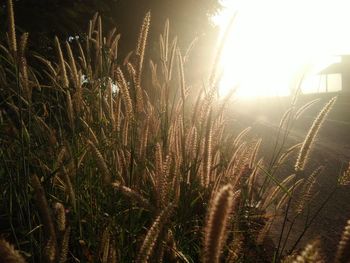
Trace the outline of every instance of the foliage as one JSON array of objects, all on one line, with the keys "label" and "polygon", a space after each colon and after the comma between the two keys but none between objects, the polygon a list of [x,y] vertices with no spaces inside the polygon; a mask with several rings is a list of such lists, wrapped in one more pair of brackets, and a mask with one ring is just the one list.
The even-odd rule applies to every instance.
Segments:
[{"label": "foliage", "polygon": [[[307,177],[304,170],[297,168],[296,173],[282,179],[276,176],[278,169],[300,145],[282,152],[283,145],[278,145],[270,165],[258,158],[261,140],[248,137],[248,129],[235,136],[226,131],[225,102],[217,101],[215,69],[192,105],[190,86],[186,81],[188,54],[180,52],[176,40],[170,39],[168,21],[160,38],[159,60],[148,63],[145,58],[151,16],[148,12],[143,21],[134,52],[119,64],[117,49],[119,36],[115,29],[104,35],[101,17],[97,15],[90,21],[86,42],[65,43],[55,38],[56,60],[50,60],[38,55],[32,57],[41,66],[31,67],[28,62],[26,50],[28,35],[24,34],[17,40],[10,0],[8,0],[9,24],[7,45],[1,45],[0,82],[0,142],[2,146],[0,154],[1,214],[1,233],[23,253],[28,261],[61,262],[70,261],[97,262],[163,262],[218,262],[221,258],[229,262],[251,262],[257,258],[267,262],[280,262],[285,255],[285,246],[294,223],[312,202],[312,187],[318,171]],[[271,242],[268,233],[275,220],[285,219],[274,254],[265,252],[266,243]],[[300,152],[305,152],[305,146],[310,146],[322,122],[335,99],[327,104],[315,121],[318,126],[306,139]],[[283,138],[289,130],[284,127],[294,122],[301,112],[293,108],[282,121],[279,132]],[[5,248],[0,255],[21,260],[21,255],[5,241],[1,241]],[[320,253],[310,244],[299,257],[318,258]],[[299,154],[298,160],[305,168],[307,154]],[[339,249],[341,257],[347,235],[347,231]],[[305,224],[307,230],[319,210]],[[290,253],[295,253],[297,244],[303,236],[303,232]]]},{"label": "foliage", "polygon": [[[62,39],[68,39],[70,36],[84,38],[86,30],[89,20],[96,12],[100,13],[103,19],[104,29],[107,32],[117,25],[118,31],[122,35],[122,40],[119,49],[123,56],[133,49],[139,26],[145,13],[151,11],[153,18],[151,36],[150,34],[149,42],[156,46],[165,20],[169,18],[172,23],[172,30],[179,38],[180,46],[185,47],[195,38],[199,38],[202,48],[200,55],[205,56],[203,50],[214,44],[213,40],[216,36],[215,29],[211,22],[211,16],[220,10],[220,5],[218,0],[204,0],[200,1],[192,0],[180,0],[176,1],[168,0],[125,0],[121,1],[109,0],[68,1],[56,0],[19,0],[14,2],[14,7],[16,15],[17,27],[20,32],[28,32],[32,35],[31,40],[32,49],[38,51],[44,56],[51,55],[53,50],[53,39],[55,35]],[[1,17],[5,18],[6,11],[6,7],[4,4],[0,10],[3,15]],[[7,20],[2,20],[0,25],[5,25]]]}]

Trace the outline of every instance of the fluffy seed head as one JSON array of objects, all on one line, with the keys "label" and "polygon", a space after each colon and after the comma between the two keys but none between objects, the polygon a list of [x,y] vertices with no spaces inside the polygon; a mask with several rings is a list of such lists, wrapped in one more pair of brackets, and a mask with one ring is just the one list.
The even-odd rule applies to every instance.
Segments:
[{"label": "fluffy seed head", "polygon": [[337,250],[335,258],[335,263],[348,262],[350,259],[350,220],[348,220],[346,225],[342,234],[341,240],[339,241]]},{"label": "fluffy seed head", "polygon": [[12,0],[8,0],[7,3],[8,21],[8,29],[9,39],[10,49],[14,56],[16,55],[17,49],[16,35],[15,28],[15,23],[13,7],[13,2]]},{"label": "fluffy seed head", "polygon": [[314,121],[305,139],[301,148],[295,165],[295,169],[296,171],[300,171],[304,170],[312,145],[319,130],[327,115],[336,101],[336,97],[334,97],[328,102],[320,112]]},{"label": "fluffy seed head", "polygon": [[319,250],[319,241],[314,241],[314,242],[307,244],[304,249],[296,258],[293,262],[298,263],[302,263],[306,262],[313,263],[324,263],[323,257],[322,256]]},{"label": "fluffy seed head", "polygon": [[54,206],[56,212],[56,216],[57,222],[58,230],[62,232],[63,231],[65,230],[66,226],[66,220],[65,209],[63,205],[61,203],[57,202]]},{"label": "fluffy seed head", "polygon": [[215,195],[211,202],[205,226],[203,262],[206,263],[219,263],[221,251],[226,240],[226,229],[229,219],[234,203],[235,198],[238,196],[239,192],[234,193],[232,185],[226,185],[219,190]]},{"label": "fluffy seed head", "polygon": [[23,257],[21,255],[11,244],[6,241],[2,239],[0,239],[0,262],[13,263],[25,263],[25,261]]},{"label": "fluffy seed head", "polygon": [[145,238],[140,250],[136,263],[144,263],[148,262],[149,257],[150,257],[153,250],[156,242],[160,233],[168,219],[173,209],[173,205],[171,204],[165,208],[155,220],[152,225],[150,229],[148,231]]}]

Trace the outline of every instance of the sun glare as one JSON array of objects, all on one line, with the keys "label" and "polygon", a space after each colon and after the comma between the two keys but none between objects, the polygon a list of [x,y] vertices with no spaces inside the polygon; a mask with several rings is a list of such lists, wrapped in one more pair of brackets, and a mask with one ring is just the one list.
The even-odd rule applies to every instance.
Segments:
[{"label": "sun glare", "polygon": [[[236,13],[236,17],[225,43],[220,65],[223,73],[220,83],[220,95],[226,95],[233,87],[237,87],[236,94],[240,97],[273,96],[283,96],[291,94],[300,81],[304,79],[301,86],[304,93],[324,91],[325,80],[317,73],[323,68],[340,59],[335,55],[350,54],[350,35],[347,30],[350,23],[349,9],[350,2],[338,0],[249,0],[233,1],[227,0],[222,3],[227,8],[212,20],[218,24],[223,31],[233,13]],[[327,81],[327,85],[331,86],[330,90],[340,90],[340,76],[331,76]]]}]

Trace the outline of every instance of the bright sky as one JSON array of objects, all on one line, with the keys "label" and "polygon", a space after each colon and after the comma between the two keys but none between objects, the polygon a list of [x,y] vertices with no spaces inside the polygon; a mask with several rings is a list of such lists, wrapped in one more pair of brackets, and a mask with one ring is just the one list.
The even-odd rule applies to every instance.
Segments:
[{"label": "bright sky", "polygon": [[[222,0],[223,5],[227,7],[223,13],[214,18],[214,22],[218,24],[223,29],[234,12],[238,13],[227,40],[223,54],[221,64],[224,72],[220,86],[221,94],[226,94],[233,87],[239,85],[237,95],[242,96],[264,96],[285,95],[289,93],[290,87],[296,84],[304,72],[309,72],[309,77],[304,81],[303,88],[305,92],[321,90],[325,88],[325,81],[312,74],[339,59],[333,55],[350,54],[350,0]],[[328,86],[330,90],[340,89],[341,82],[339,75],[329,75],[328,80]]]}]

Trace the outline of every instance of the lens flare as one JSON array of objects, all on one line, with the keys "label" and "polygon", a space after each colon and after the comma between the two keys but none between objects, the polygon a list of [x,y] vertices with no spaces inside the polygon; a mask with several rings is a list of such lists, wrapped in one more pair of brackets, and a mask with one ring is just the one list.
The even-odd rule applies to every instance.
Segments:
[{"label": "lens flare", "polygon": [[214,23],[224,29],[231,16],[236,13],[235,22],[225,42],[220,65],[223,71],[220,87],[220,94],[225,95],[234,87],[238,87],[236,95],[240,97],[283,96],[291,94],[302,78],[303,80],[301,87],[304,93],[325,91],[327,86],[327,91],[336,91],[341,89],[340,75],[331,75],[326,78],[318,73],[323,68],[339,60],[339,54],[350,54],[350,34],[346,33],[350,24],[350,17],[348,13],[350,2],[338,0],[326,0],[322,1],[312,0],[264,0],[227,1],[223,3],[227,7],[222,13],[213,18]]}]

